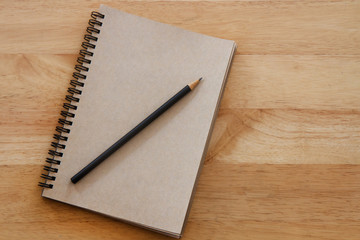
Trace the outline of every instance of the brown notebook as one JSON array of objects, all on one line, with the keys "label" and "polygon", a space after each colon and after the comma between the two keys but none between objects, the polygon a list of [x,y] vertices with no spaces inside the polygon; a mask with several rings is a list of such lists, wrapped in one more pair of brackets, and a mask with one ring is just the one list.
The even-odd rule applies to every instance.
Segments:
[{"label": "brown notebook", "polygon": [[[179,238],[182,234],[197,180],[202,165],[233,55],[236,47],[234,42],[187,31],[179,28],[133,15],[102,5],[98,12],[93,13],[83,47],[69,91],[55,139],[46,166],[45,182],[39,184],[44,187],[42,196],[110,216],[123,221]],[[170,109],[76,184],[71,183],[70,178],[135,126],[188,83],[202,77],[204,80],[199,86]]]}]

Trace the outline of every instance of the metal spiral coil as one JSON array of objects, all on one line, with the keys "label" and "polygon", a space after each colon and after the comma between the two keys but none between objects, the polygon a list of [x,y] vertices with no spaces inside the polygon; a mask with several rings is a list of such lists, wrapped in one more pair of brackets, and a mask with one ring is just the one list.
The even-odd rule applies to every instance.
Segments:
[{"label": "metal spiral coil", "polygon": [[75,117],[75,113],[73,113],[77,108],[77,104],[80,100],[79,95],[83,94],[81,89],[85,85],[83,81],[87,78],[84,72],[89,72],[89,67],[83,64],[91,64],[91,60],[86,57],[91,57],[95,54],[90,50],[96,48],[95,41],[96,43],[99,37],[92,35],[101,33],[99,27],[101,27],[103,23],[99,20],[104,18],[105,16],[99,12],[93,11],[86,30],[87,34],[85,34],[84,39],[85,40],[81,45],[83,49],[80,50],[80,55],[77,60],[78,64],[75,65],[75,71],[72,75],[74,79],[70,80],[70,86],[67,91],[70,94],[65,97],[66,102],[63,105],[64,110],[61,111],[61,118],[58,119],[59,126],[56,126],[56,134],[52,137],[56,140],[51,143],[52,150],[51,148],[48,153],[51,157],[46,158],[46,162],[50,165],[46,165],[42,168],[46,171],[46,174],[41,174],[41,178],[45,179],[44,183],[39,181],[38,186],[45,188],[53,188],[53,184],[47,182],[50,181],[55,181],[56,177],[52,174],[59,172],[55,165],[61,165],[61,160],[57,159],[63,156],[62,150],[66,148],[65,142],[68,140],[68,136],[64,136],[72,131],[67,126],[73,125],[71,119]]}]

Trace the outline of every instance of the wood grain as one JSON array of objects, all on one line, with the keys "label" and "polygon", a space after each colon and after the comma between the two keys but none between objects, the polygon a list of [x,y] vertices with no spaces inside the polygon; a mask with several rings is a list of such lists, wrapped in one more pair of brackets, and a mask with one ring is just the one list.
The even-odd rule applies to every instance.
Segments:
[{"label": "wood grain", "polygon": [[[275,1],[225,1],[220,3],[204,1],[180,1],[107,1],[107,5],[135,14],[190,30],[223,38],[235,40],[238,45],[238,54],[311,54],[360,55],[360,49],[360,13],[360,1],[303,1],[299,2]],[[37,0],[29,2],[15,1],[9,0],[2,3],[8,7],[1,8],[0,17],[0,31],[8,33],[2,37],[0,48],[2,53],[33,53],[74,54],[78,52],[89,14],[92,10],[97,9],[101,1],[57,1],[46,2]],[[18,17],[14,17],[14,8]]]},{"label": "wood grain", "polygon": [[[360,79],[360,74],[358,57],[328,56],[289,56],[239,55],[234,61],[211,142],[208,159],[216,158],[220,161],[260,163],[359,163],[360,127],[359,107],[360,101],[360,85],[354,78]],[[4,141],[0,148],[0,152],[4,154],[12,152],[12,159],[4,159],[3,164],[21,164],[24,158],[42,163],[46,153],[43,149],[51,140],[51,134],[58,117],[75,61],[77,55],[32,55],[8,54],[0,56],[0,69],[4,76],[1,86],[5,94],[0,100],[0,107],[4,114],[0,127]],[[40,156],[26,155],[32,148]],[[304,86],[299,86],[304,79],[308,80]],[[233,75],[242,77],[235,79]],[[285,82],[283,78],[290,79]]]},{"label": "wood grain", "polygon": [[[187,226],[184,235],[184,239],[277,239],[281,238],[300,239],[358,239],[360,232],[358,221],[360,217],[359,196],[360,165],[291,165],[233,164],[214,162],[207,162],[204,167]],[[0,194],[0,224],[2,228],[0,235],[1,239],[48,239],[50,235],[52,239],[97,239],[106,237],[108,239],[172,239],[152,232],[128,225],[94,213],[46,199],[40,198],[40,189],[35,186],[40,170],[38,165],[24,164],[19,166],[1,166],[0,173],[2,179],[6,176],[7,182],[1,181],[0,186],[1,191],[6,194]]]},{"label": "wood grain", "polygon": [[222,107],[232,109],[236,108],[267,109],[296,109],[331,110],[345,110],[360,109],[360,84],[358,80],[360,77],[360,57],[356,56],[330,56],[306,55],[307,56],[284,55],[238,55],[235,59],[227,86],[224,95]]},{"label": "wood grain", "polygon": [[[324,240],[359,239],[360,233],[360,147],[360,1],[342,0],[307,1],[277,0],[261,1],[253,0],[231,1],[116,1],[108,0],[106,4],[135,14],[213,36],[236,40],[239,47],[231,71],[192,208],[183,239],[295,239],[319,239]],[[40,197],[41,189],[36,186],[58,118],[90,12],[99,6],[100,1],[11,1],[5,0],[0,3],[1,32],[0,51],[0,188],[0,239],[170,239],[155,233],[128,225],[100,215]]]}]

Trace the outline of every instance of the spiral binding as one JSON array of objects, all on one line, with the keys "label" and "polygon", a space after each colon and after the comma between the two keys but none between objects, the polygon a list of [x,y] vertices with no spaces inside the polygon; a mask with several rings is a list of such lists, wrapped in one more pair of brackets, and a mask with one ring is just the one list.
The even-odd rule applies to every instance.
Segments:
[{"label": "spiral binding", "polygon": [[44,183],[39,181],[38,186],[45,188],[53,188],[53,184],[47,182],[50,181],[55,181],[56,177],[52,174],[58,173],[58,168],[55,166],[61,164],[61,160],[54,158],[61,158],[64,154],[60,151],[66,148],[66,146],[63,142],[67,141],[68,137],[63,134],[70,134],[70,129],[66,127],[73,125],[71,119],[76,116],[73,112],[78,108],[74,104],[80,101],[79,96],[82,92],[79,88],[85,87],[82,81],[86,79],[86,75],[82,72],[88,72],[90,69],[82,64],[91,64],[91,60],[85,57],[91,57],[95,54],[89,49],[95,49],[96,45],[94,44],[99,38],[92,34],[99,34],[102,22],[97,19],[104,19],[105,16],[99,12],[93,11],[91,14],[91,18],[88,23],[89,25],[86,30],[87,34],[85,34],[84,39],[85,40],[81,45],[83,49],[80,50],[80,55],[77,60],[78,64],[74,65],[76,71],[72,74],[73,78],[70,82],[71,87],[68,88],[69,95],[66,95],[65,99],[66,101],[63,105],[64,110],[61,111],[61,116],[58,121],[60,125],[56,127],[56,134],[52,137],[56,140],[50,143],[53,149],[48,150],[50,157],[46,158],[46,162],[50,165],[45,165],[42,169],[46,171],[46,174],[41,174],[41,178],[45,179]]}]

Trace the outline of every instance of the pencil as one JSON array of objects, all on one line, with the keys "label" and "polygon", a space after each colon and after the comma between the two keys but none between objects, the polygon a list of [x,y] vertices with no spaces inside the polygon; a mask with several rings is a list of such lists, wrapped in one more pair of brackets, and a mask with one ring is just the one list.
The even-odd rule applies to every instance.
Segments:
[{"label": "pencil", "polygon": [[71,182],[75,184],[89,173],[96,167],[105,160],[111,155],[140,132],[172,106],[190,92],[198,85],[202,78],[201,78],[187,85],[151,114],[125,135],[121,138],[105,151],[76,174],[71,178]]}]

